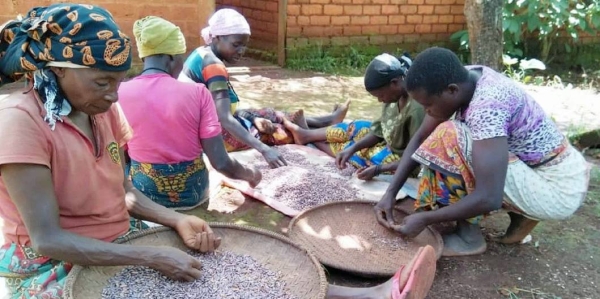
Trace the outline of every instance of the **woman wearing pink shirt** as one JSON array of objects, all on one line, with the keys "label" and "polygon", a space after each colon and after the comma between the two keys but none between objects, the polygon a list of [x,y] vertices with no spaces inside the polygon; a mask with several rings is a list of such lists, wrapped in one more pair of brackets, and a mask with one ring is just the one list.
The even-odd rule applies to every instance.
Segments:
[{"label": "woman wearing pink shirt", "polygon": [[208,188],[208,172],[202,158],[204,152],[214,168],[228,177],[245,180],[254,186],[260,181],[261,177],[259,170],[244,166],[228,156],[223,143],[221,128],[211,94],[202,84],[179,82],[174,78],[183,68],[183,55],[186,51],[185,39],[179,27],[161,18],[151,16],[136,21],[133,29],[140,58],[144,59],[144,68],[141,75],[127,82],[122,83],[119,89],[119,98],[123,111],[134,131],[134,135],[127,145],[129,156],[131,160],[130,173],[133,185],[154,201],[166,207],[181,209],[191,209],[202,203]]}]

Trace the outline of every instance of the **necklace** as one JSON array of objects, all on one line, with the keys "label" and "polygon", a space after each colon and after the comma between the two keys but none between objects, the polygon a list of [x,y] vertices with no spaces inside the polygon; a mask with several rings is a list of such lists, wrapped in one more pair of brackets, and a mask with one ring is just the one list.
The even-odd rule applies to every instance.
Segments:
[{"label": "necklace", "polygon": [[152,70],[156,70],[164,73],[170,75],[167,71],[160,68],[152,67],[148,67],[150,68],[143,69],[140,74],[142,74],[147,71]]}]

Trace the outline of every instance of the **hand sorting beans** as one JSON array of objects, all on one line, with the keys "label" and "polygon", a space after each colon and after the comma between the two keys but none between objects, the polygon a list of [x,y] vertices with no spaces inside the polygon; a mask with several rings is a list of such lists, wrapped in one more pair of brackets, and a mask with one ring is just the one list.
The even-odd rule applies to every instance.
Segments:
[{"label": "hand sorting beans", "polygon": [[252,163],[262,172],[263,177],[261,183],[255,188],[261,190],[262,193],[274,198],[278,201],[298,211],[302,211],[324,203],[339,201],[354,200],[358,191],[347,183],[354,170],[351,166],[341,171],[336,167],[333,160],[325,164],[321,164],[312,162],[303,155],[287,150],[284,146],[277,149],[288,162],[288,166],[285,166],[274,169],[269,168],[262,158],[257,155]]},{"label": "hand sorting beans", "polygon": [[388,248],[392,250],[403,250],[408,248],[409,242],[401,238],[392,236],[385,236],[378,232],[372,231],[368,234],[369,242],[375,246]]},{"label": "hand sorting beans", "polygon": [[126,267],[119,273],[111,278],[102,293],[102,299],[157,299],[172,298],[176,299],[199,298],[224,299],[299,299],[287,293],[285,283],[281,278],[281,273],[275,273],[248,255],[241,255],[226,251],[221,251],[208,254],[189,253],[193,256],[199,258],[202,264],[202,278],[193,282],[179,282],[171,280],[152,269],[144,267]]}]

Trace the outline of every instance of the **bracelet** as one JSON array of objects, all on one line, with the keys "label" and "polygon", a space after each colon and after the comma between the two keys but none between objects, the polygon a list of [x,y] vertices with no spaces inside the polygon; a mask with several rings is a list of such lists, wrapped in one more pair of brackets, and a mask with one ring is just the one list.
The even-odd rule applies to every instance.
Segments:
[{"label": "bracelet", "polygon": [[381,165],[376,165],[375,170],[375,176],[378,176],[381,172]]}]

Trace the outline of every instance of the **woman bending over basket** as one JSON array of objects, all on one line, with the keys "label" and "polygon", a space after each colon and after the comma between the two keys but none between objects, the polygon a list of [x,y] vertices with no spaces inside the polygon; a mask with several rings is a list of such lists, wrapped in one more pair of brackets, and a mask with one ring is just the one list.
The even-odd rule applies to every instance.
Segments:
[{"label": "woman bending over basket", "polygon": [[[530,95],[511,79],[485,66],[463,66],[456,55],[449,50],[441,48],[429,48],[417,56],[406,79],[407,90],[411,96],[425,107],[427,115],[422,125],[411,140],[388,189],[376,208],[378,220],[381,224],[407,237],[414,237],[431,224],[450,221],[457,221],[456,232],[444,236],[444,256],[481,254],[486,250],[486,242],[479,226],[484,215],[501,208],[508,209],[511,221],[505,235],[494,239],[503,243],[517,243],[527,236],[540,220],[563,220],[574,214],[584,201],[589,181],[589,167],[582,155],[571,145],[555,124]],[[409,175],[420,163],[424,166],[415,207],[419,212],[406,217],[400,225],[395,225],[392,214],[396,194]]]},{"label": "woman bending over basket", "polygon": [[297,144],[314,143],[318,148],[336,159],[336,163],[339,168],[345,168],[347,162],[359,169],[357,174],[359,179],[368,180],[382,173],[394,172],[410,140],[421,124],[425,116],[424,108],[417,102],[410,98],[404,87],[404,79],[411,64],[411,59],[407,55],[397,58],[389,54],[381,54],[371,61],[366,70],[364,80],[366,90],[383,104],[382,113],[379,119],[373,122],[365,120],[357,120],[350,123],[341,123],[324,128],[310,129],[301,120],[297,121],[298,125],[286,120],[283,125],[292,133]]},{"label": "woman bending over basket", "polygon": [[134,133],[127,145],[127,153],[131,160],[130,176],[134,186],[152,200],[166,207],[180,209],[191,209],[201,204],[208,196],[208,171],[202,157],[203,152],[215,169],[229,177],[248,181],[252,187],[257,185],[261,178],[260,172],[252,167],[246,167],[229,157],[224,147],[220,126],[211,94],[204,85],[178,81],[174,78],[181,72],[186,45],[185,39],[179,27],[161,18],[151,16],[136,21],[133,28],[139,55],[145,64],[141,75],[121,84],[119,88],[119,102]]},{"label": "woman bending over basket", "polygon": [[[293,144],[292,135],[284,129],[282,123],[284,116],[295,121],[297,113],[287,114],[270,108],[258,109],[237,109],[239,99],[230,82],[228,72],[224,63],[236,64],[245,52],[250,36],[250,28],[248,23],[242,15],[233,9],[220,9],[214,13],[208,21],[209,26],[201,31],[206,44],[192,52],[185,62],[183,69],[179,77],[180,81],[202,83],[210,90],[216,104],[217,113],[223,129],[223,136],[226,148],[229,152],[253,148],[261,153],[271,167],[276,167],[288,165],[284,159],[271,145]],[[307,119],[310,126],[321,127],[341,122],[347,113],[349,102],[336,107],[334,111],[329,115]]]},{"label": "woman bending over basket", "polygon": [[31,9],[22,21],[10,21],[0,31],[0,84],[11,82],[26,74],[30,85],[0,101],[0,138],[4,144],[0,148],[0,222],[5,242],[0,249],[0,278],[10,292],[10,298],[61,298],[65,280],[73,264],[109,266],[114,265],[139,265],[151,267],[173,279],[190,281],[201,276],[199,261],[180,250],[162,247],[118,245],[111,242],[137,229],[131,225],[130,215],[174,228],[188,247],[205,252],[215,250],[220,244],[220,239],[215,237],[206,222],[196,217],[179,214],[153,202],[133,187],[124,175],[123,148],[133,133],[116,102],[118,98],[117,90],[131,64],[130,40],[118,27],[109,12],[97,6],[62,3]]}]

